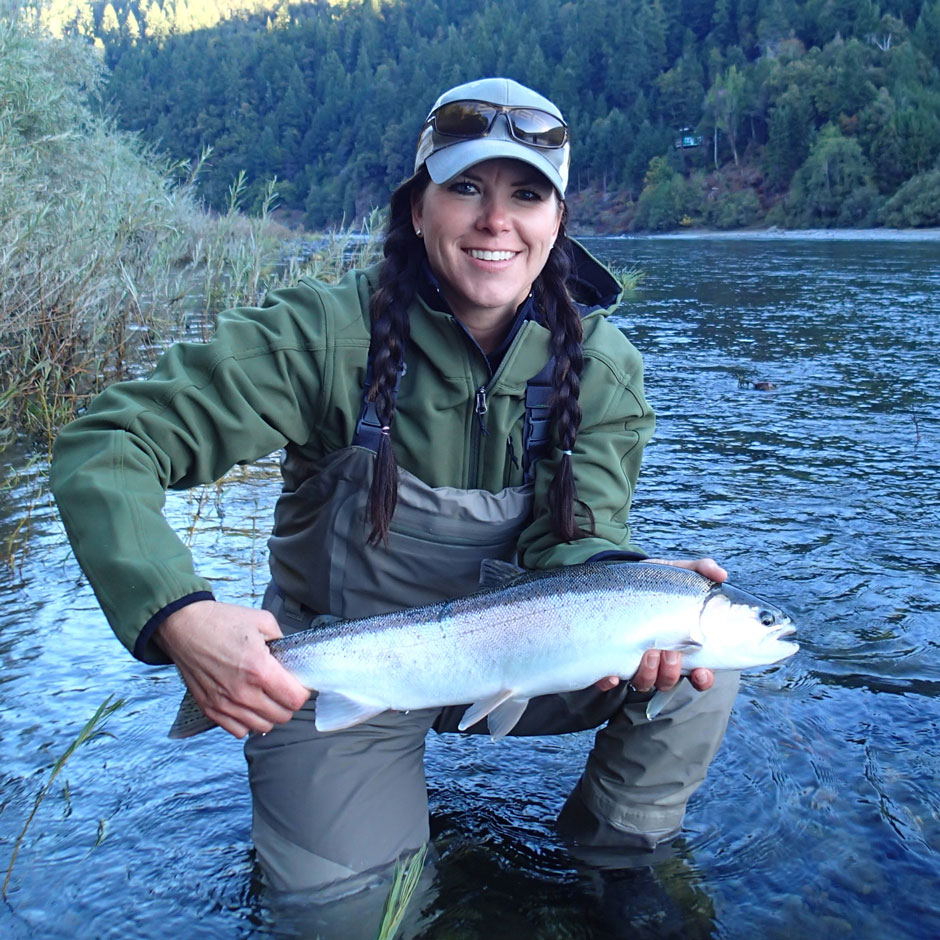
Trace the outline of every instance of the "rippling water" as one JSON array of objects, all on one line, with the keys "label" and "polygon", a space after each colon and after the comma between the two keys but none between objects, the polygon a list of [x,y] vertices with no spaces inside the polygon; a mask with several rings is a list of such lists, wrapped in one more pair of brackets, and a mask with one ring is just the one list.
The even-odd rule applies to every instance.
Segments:
[{"label": "rippling water", "polygon": [[[798,621],[802,651],[786,664],[746,675],[723,749],[690,806],[683,840],[651,871],[605,871],[573,862],[552,832],[552,817],[580,771],[591,734],[501,742],[432,736],[428,752],[435,853],[410,913],[406,933],[427,938],[792,937],[936,938],[940,876],[940,499],[940,241],[821,238],[665,238],[590,242],[602,258],[639,266],[647,274],[619,321],[645,355],[648,394],[660,417],[657,433],[647,452],[634,512],[635,537],[651,552],[677,556],[714,555],[730,569],[732,582],[783,604]],[[103,736],[77,750],[42,803],[22,847],[0,915],[0,935],[16,937],[154,937],[370,936],[374,910],[277,908],[257,884],[249,837],[249,799],[239,744],[216,733],[178,744],[164,737],[181,689],[174,673],[134,663],[112,637],[65,544],[63,531],[42,490],[44,465],[6,452],[15,475],[3,492],[0,529],[0,867],[5,870],[15,841],[54,762],[109,692],[127,700]],[[226,599],[258,602],[266,580],[264,542],[278,485],[274,459],[239,473],[223,487],[172,496],[167,509]],[[330,934],[329,915],[347,926]]]}]

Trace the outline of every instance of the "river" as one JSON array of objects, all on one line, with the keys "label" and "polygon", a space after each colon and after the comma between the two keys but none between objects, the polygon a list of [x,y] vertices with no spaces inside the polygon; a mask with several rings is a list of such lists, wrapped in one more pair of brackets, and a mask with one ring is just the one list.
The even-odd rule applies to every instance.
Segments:
[{"label": "river", "polygon": [[[641,238],[587,241],[600,257],[641,268],[646,276],[619,313],[619,323],[645,355],[647,393],[660,418],[646,456],[632,516],[636,540],[649,551],[669,557],[715,556],[729,569],[732,583],[779,603],[797,620],[801,650],[792,660],[745,675],[722,751],[690,806],[682,838],[652,870],[608,871],[575,862],[554,834],[551,820],[583,765],[591,734],[492,742],[451,736],[430,738],[428,756],[434,855],[406,919],[406,935],[425,938],[854,938],[926,940],[940,936],[940,336],[940,236],[867,236]],[[0,936],[19,938],[328,936],[316,910],[278,908],[257,882],[249,835],[250,807],[240,745],[218,732],[180,743],[164,737],[182,688],[173,670],[136,664],[114,640],[72,557],[44,487],[45,464],[9,450],[0,456],[10,472],[0,513],[0,876],[51,767],[108,694],[126,700],[99,736],[74,752],[35,814],[12,872],[7,902],[0,905]],[[266,581],[265,540],[278,487],[275,458],[237,472],[224,486],[171,495],[166,512],[194,546],[203,570],[226,600],[258,603]]]}]

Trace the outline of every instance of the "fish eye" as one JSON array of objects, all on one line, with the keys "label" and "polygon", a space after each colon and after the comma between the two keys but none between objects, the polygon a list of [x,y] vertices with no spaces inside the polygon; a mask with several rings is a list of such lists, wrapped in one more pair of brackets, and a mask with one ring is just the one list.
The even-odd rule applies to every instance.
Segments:
[{"label": "fish eye", "polygon": [[769,627],[776,623],[776,616],[770,611],[765,609],[760,611],[758,616],[761,624]]}]

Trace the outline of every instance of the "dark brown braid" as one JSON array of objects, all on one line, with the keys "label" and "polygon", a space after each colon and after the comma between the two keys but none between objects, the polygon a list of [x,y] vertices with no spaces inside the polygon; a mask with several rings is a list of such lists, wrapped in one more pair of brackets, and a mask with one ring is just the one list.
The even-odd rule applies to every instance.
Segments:
[{"label": "dark brown braid", "polygon": [[381,267],[378,288],[370,301],[371,333],[369,359],[372,370],[372,381],[366,397],[375,402],[377,416],[383,426],[376,454],[367,507],[367,517],[373,526],[367,541],[373,545],[386,542],[398,495],[398,469],[390,439],[390,432],[395,406],[395,387],[410,331],[408,312],[415,293],[424,252],[422,243],[413,230],[411,213],[412,195],[419,195],[429,183],[429,177],[424,169],[418,176],[399,187],[392,195],[383,251],[384,261]]},{"label": "dark brown braid", "polygon": [[[379,286],[371,300],[370,311],[372,325],[369,355],[373,379],[366,396],[376,404],[376,414],[383,427],[376,455],[366,514],[372,526],[368,544],[386,543],[398,496],[398,469],[390,439],[394,408],[394,390],[409,333],[408,311],[417,289],[424,252],[422,242],[413,232],[411,211],[412,199],[420,195],[430,181],[425,169],[414,179],[402,185],[391,197]],[[565,287],[572,267],[569,243],[564,233],[564,215],[559,233],[546,264],[534,286],[538,302],[551,333],[551,348],[555,363],[550,413],[558,446],[564,451],[573,450],[582,416],[578,399],[583,361],[581,317]],[[589,507],[577,498],[571,456],[565,453],[547,494],[554,532],[566,542],[594,534],[594,517]],[[580,527],[575,517],[575,502],[589,519],[589,531]]]},{"label": "dark brown braid", "polygon": [[[566,286],[573,264],[570,247],[565,231],[566,211],[563,216],[558,236],[544,268],[535,283],[535,295],[551,335],[551,349],[555,362],[552,380],[553,391],[550,401],[550,416],[557,445],[562,451],[561,461],[549,488],[548,499],[553,531],[566,542],[594,535],[595,519],[590,507],[578,498],[570,453],[574,447],[582,417],[582,411],[578,400],[583,363],[583,331],[580,313],[573,303]],[[579,525],[575,515],[575,503],[587,517],[589,529],[585,530]]]}]

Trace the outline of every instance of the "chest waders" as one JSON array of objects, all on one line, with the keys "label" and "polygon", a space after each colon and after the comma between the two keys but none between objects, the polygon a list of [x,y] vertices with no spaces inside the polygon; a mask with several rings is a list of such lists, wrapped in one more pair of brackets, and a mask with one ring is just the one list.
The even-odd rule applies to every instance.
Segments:
[{"label": "chest waders", "polygon": [[[272,580],[263,601],[286,634],[310,627],[321,616],[359,617],[437,601],[477,590],[481,562],[487,558],[514,559],[518,536],[531,517],[534,465],[550,444],[549,409],[551,363],[528,384],[523,432],[523,484],[497,492],[430,486],[411,473],[400,471],[399,494],[387,546],[367,546],[366,505],[380,426],[373,405],[365,399],[352,443],[315,467],[290,447],[282,465],[285,489],[278,502],[270,548]],[[315,730],[315,695],[290,721],[264,736],[252,735],[245,747],[253,800],[253,840],[267,882],[276,889],[295,890],[331,887],[349,894],[368,883],[369,874],[428,841],[428,810],[423,758],[427,731],[455,731],[466,706],[385,713],[352,728],[324,734]],[[601,726],[582,778],[564,807],[559,823],[565,837],[588,844],[654,844],[678,832],[687,800],[701,782],[722,738],[737,684],[720,679],[708,694],[698,694],[686,682],[654,722],[645,718],[646,695],[630,692],[626,683],[609,692],[589,690],[533,698],[511,735],[564,733]],[[485,721],[468,733],[486,733]]]}]

